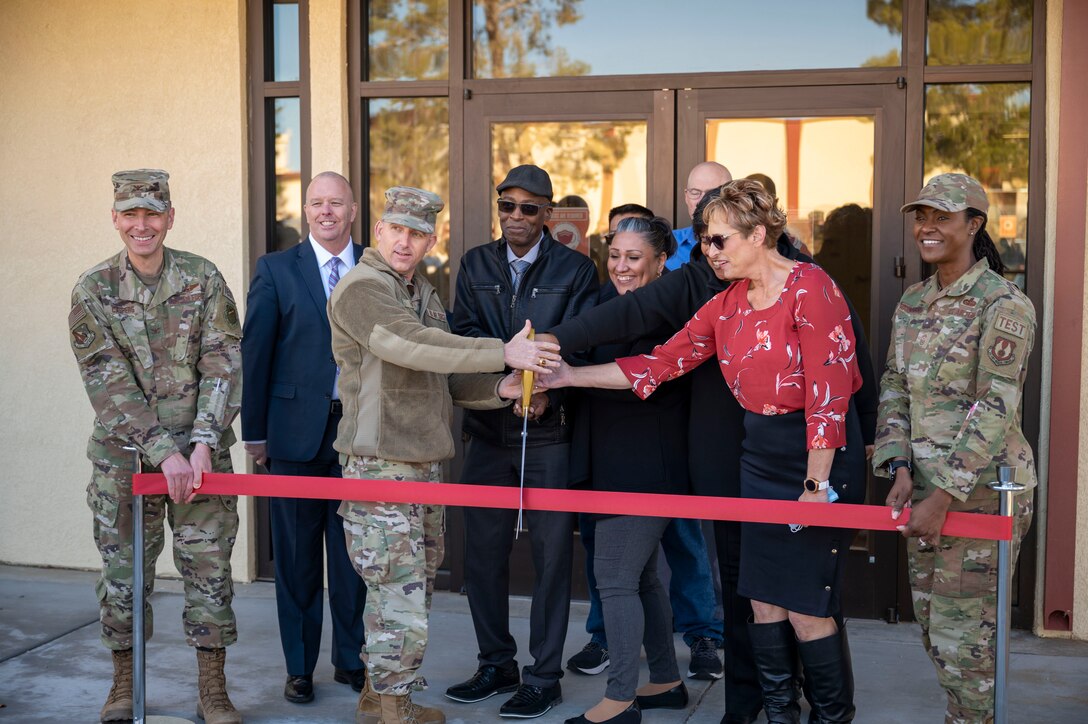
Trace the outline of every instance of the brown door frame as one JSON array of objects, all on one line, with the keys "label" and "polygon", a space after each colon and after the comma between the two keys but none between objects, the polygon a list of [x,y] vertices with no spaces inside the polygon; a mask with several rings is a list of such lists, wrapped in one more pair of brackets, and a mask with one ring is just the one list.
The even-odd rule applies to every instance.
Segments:
[{"label": "brown door frame", "polygon": [[[681,173],[706,159],[706,122],[711,119],[732,118],[866,116],[874,117],[874,158],[871,285],[872,297],[869,346],[878,377],[882,371],[890,337],[890,320],[904,289],[904,280],[896,276],[896,261],[905,255],[900,206],[904,197],[903,158],[906,128],[906,95],[897,84],[867,85],[774,88],[694,89],[682,91],[679,97],[677,166]],[[864,549],[851,549],[847,575],[851,583],[843,595],[846,616],[895,619],[906,576],[899,537],[872,532]],[[869,475],[868,503],[881,504],[888,489],[888,483]],[[676,208],[684,209],[680,188],[675,189]],[[685,212],[677,222],[677,226],[691,223]],[[728,159],[716,159],[728,166]]]},{"label": "brown door frame", "polygon": [[[494,201],[496,180],[491,177],[491,124],[496,122],[605,121],[645,121],[647,125],[647,205],[663,216],[671,216],[674,184],[675,92],[668,90],[636,91],[535,93],[463,93],[463,152],[459,158],[464,170],[458,196],[451,204],[451,228],[464,230],[462,234],[452,234],[449,244],[451,271],[451,304],[454,300],[459,261],[467,250],[492,241],[490,213],[464,214],[465,209],[490,209]],[[449,588],[459,590],[463,583],[464,559],[464,529],[460,510],[450,509],[448,520],[448,545],[445,565],[450,571]],[[511,566],[511,588],[513,592],[530,592],[534,583],[528,537],[516,542],[512,555],[525,564]],[[572,597],[587,598],[583,547],[575,544],[572,574]],[[458,453],[450,465],[451,481],[460,479],[462,451],[458,441]],[[457,414],[454,429],[461,429]]]},{"label": "brown door frame", "polygon": [[[490,209],[493,203],[495,180],[491,178],[490,127],[494,122],[607,121],[641,120],[647,122],[648,156],[646,204],[662,215],[671,214],[675,172],[673,153],[675,92],[670,90],[642,91],[474,94],[464,102],[464,209]],[[489,214],[464,214],[464,235],[450,242],[451,259],[459,259],[469,248],[492,241]]]}]

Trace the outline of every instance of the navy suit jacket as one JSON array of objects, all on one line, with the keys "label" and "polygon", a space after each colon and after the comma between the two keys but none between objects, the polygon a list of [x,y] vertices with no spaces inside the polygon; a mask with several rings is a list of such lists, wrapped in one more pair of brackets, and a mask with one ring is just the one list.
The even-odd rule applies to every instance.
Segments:
[{"label": "navy suit jacket", "polygon": [[[248,293],[242,343],[243,370],[242,437],[244,441],[266,440],[268,458],[296,462],[308,462],[317,456],[327,424],[336,368],[331,347],[331,332],[327,314],[327,302],[315,253],[308,238],[290,249],[265,255],[258,260],[255,274]],[[362,254],[363,246],[352,244],[356,262]]]}]

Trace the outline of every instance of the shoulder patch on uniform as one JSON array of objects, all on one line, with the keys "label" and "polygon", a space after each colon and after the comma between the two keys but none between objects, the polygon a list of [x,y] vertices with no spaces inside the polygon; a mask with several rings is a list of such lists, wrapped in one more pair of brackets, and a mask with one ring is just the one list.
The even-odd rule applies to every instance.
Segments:
[{"label": "shoulder patch on uniform", "polygon": [[239,320],[236,307],[233,301],[228,301],[224,311],[224,315],[228,323],[233,327],[237,327],[239,324]]},{"label": "shoulder patch on uniform", "polygon": [[69,316],[68,321],[70,329],[74,329],[88,314],[86,308],[81,304],[75,304],[71,310]]},{"label": "shoulder patch on uniform", "polygon": [[1027,332],[1027,325],[1028,324],[1000,311],[994,324],[995,330],[1014,336],[1020,339],[1024,339]]},{"label": "shoulder patch on uniform", "polygon": [[87,349],[95,340],[97,335],[89,326],[86,321],[71,329],[72,343],[75,348],[81,350]]},{"label": "shoulder patch on uniform", "polygon": [[987,350],[987,355],[993,364],[1001,366],[1011,364],[1016,358],[1016,353],[1018,342],[999,335],[995,337],[994,341]]}]

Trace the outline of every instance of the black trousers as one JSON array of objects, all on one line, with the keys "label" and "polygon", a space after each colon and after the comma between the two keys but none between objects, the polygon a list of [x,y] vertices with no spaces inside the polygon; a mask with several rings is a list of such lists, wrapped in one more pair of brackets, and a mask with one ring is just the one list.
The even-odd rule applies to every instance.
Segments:
[{"label": "black trousers", "polygon": [[[516,644],[509,631],[509,559],[513,544],[517,510],[465,508],[465,585],[478,644],[480,665],[493,665],[506,669],[516,666]],[[551,687],[561,678],[563,650],[569,617],[574,513],[526,511],[524,519],[530,537],[535,575],[531,608],[529,652],[534,662],[524,667],[522,677],[524,683],[544,687]],[[520,474],[520,448],[500,447],[472,438],[466,445],[462,482],[475,484],[517,486]],[[525,479],[528,487],[566,488],[569,475],[569,443],[527,449]]]},{"label": "black trousers", "polygon": [[758,713],[762,708],[762,695],[748,634],[747,624],[753,614],[750,600],[739,595],[737,591],[739,576],[741,540],[741,523],[733,521],[714,521],[714,531],[722,593],[725,650],[723,679],[727,713],[732,716],[743,716]]},{"label": "black trousers", "polygon": [[[335,668],[354,670],[363,667],[360,658],[364,639],[363,614],[366,598],[365,585],[352,566],[348,557],[342,519],[336,514],[340,501],[269,497],[277,608],[280,636],[288,675],[311,675],[316,665],[320,650],[323,616],[324,572],[327,564],[329,606],[332,620],[332,662]],[[276,475],[341,477],[337,452],[332,447],[340,417],[330,415],[318,456],[307,462],[269,460],[269,471]]]}]

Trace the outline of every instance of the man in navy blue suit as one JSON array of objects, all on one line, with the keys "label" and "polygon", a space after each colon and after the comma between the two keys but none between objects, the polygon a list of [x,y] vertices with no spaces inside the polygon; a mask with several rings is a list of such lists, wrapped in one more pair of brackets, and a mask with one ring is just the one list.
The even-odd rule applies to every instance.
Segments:
[{"label": "man in navy blue suit", "polygon": [[[342,412],[336,384],[338,372],[332,353],[326,302],[333,287],[357,262],[363,247],[350,241],[350,228],[358,209],[349,182],[338,173],[319,173],[307,188],[304,210],[310,232],[308,238],[287,250],[261,256],[248,293],[242,345],[243,365],[242,434],[247,454],[277,475],[341,477],[341,466],[333,446]],[[365,586],[348,559],[342,523],[336,512],[340,501],[269,497],[278,618],[287,674],[284,696],[289,702],[306,703],[314,698],[312,676],[319,654],[323,613],[323,543],[327,556],[329,603],[333,627],[332,656],[335,680],[362,691],[366,673],[359,656],[362,647]]]}]

